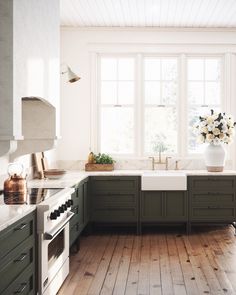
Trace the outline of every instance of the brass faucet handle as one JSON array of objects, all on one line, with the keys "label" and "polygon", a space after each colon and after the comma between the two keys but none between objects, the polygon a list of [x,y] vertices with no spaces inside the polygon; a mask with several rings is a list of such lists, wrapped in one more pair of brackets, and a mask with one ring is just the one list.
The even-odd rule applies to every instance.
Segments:
[{"label": "brass faucet handle", "polygon": [[169,161],[167,161],[173,157],[167,156],[166,159],[165,163],[166,165],[166,169],[167,171],[169,169],[168,164],[169,166]]},{"label": "brass faucet handle", "polygon": [[175,170],[179,170],[179,164],[180,160],[176,160],[175,163]]},{"label": "brass faucet handle", "polygon": [[152,170],[155,170],[155,158],[154,157],[150,157],[148,158],[152,160]]}]

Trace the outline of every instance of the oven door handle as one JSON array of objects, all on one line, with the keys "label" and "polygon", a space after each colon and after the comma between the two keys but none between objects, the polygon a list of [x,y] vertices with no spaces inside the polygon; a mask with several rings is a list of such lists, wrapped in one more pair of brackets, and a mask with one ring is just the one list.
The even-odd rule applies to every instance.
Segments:
[{"label": "oven door handle", "polygon": [[76,213],[74,213],[70,211],[69,213],[68,211],[68,217],[53,230],[49,232],[45,232],[44,237],[45,240],[52,240],[56,235],[62,231],[65,226],[69,221],[75,214]]}]

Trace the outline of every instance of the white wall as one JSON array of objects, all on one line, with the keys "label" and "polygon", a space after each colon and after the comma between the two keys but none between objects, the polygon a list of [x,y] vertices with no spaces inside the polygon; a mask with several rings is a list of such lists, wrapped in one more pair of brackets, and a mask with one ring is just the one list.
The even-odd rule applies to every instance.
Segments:
[{"label": "white wall", "polygon": [[[116,29],[92,28],[88,29],[66,28],[61,28],[61,62],[70,65],[74,71],[82,77],[80,81],[74,84],[69,84],[65,82],[64,77],[61,81],[61,132],[62,138],[59,142],[57,149],[57,154],[58,160],[65,161],[73,161],[86,159],[90,146],[90,134],[91,130],[90,126],[91,96],[91,59],[94,52],[157,52],[165,52],[166,49],[170,52],[198,52],[200,49],[203,52],[236,52],[236,30],[193,30],[189,29],[181,30],[136,29]],[[234,89],[228,89],[226,95],[233,97]],[[233,101],[235,114],[236,118],[236,105]]]}]

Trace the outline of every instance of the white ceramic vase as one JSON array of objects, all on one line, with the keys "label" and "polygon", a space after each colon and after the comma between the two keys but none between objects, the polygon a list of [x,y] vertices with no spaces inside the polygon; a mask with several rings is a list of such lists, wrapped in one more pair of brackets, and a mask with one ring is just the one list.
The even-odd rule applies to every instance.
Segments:
[{"label": "white ceramic vase", "polygon": [[204,157],[205,155],[205,161],[206,167],[209,172],[222,172],[224,168],[226,155],[226,152],[222,144],[218,145],[210,144],[206,147]]}]

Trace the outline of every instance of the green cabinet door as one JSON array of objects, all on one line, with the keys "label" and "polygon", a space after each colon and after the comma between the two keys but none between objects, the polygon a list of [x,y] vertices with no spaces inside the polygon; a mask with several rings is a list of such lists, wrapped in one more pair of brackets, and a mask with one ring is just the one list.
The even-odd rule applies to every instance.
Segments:
[{"label": "green cabinet door", "polygon": [[188,217],[187,210],[187,193],[182,191],[167,191],[164,193],[165,199],[165,219],[168,221],[187,221]]},{"label": "green cabinet door", "polygon": [[141,213],[140,215],[141,221],[151,221],[149,222],[163,221],[164,219],[164,202],[163,193],[159,191],[144,191],[146,192],[142,192],[141,199]]},{"label": "green cabinet door", "polygon": [[141,212],[140,214],[141,222],[159,222],[164,221],[162,222],[182,221],[186,222],[188,218],[187,209],[187,193],[184,191],[168,191],[164,192],[160,191],[143,191],[141,195]]},{"label": "green cabinet door", "polygon": [[84,191],[83,184],[80,184],[78,187],[78,217],[80,232],[83,230],[84,226]]},{"label": "green cabinet door", "polygon": [[89,203],[88,182],[88,178],[79,183],[76,187],[75,191],[72,195],[73,205],[71,209],[72,212],[76,214],[73,217],[70,221],[70,245],[72,245],[76,240],[79,236],[89,221]]},{"label": "green cabinet door", "polygon": [[90,209],[89,204],[89,193],[88,189],[89,191],[88,181],[85,181],[83,185],[83,190],[84,206],[83,214],[84,216],[84,226],[86,226],[89,222],[89,207]]}]

